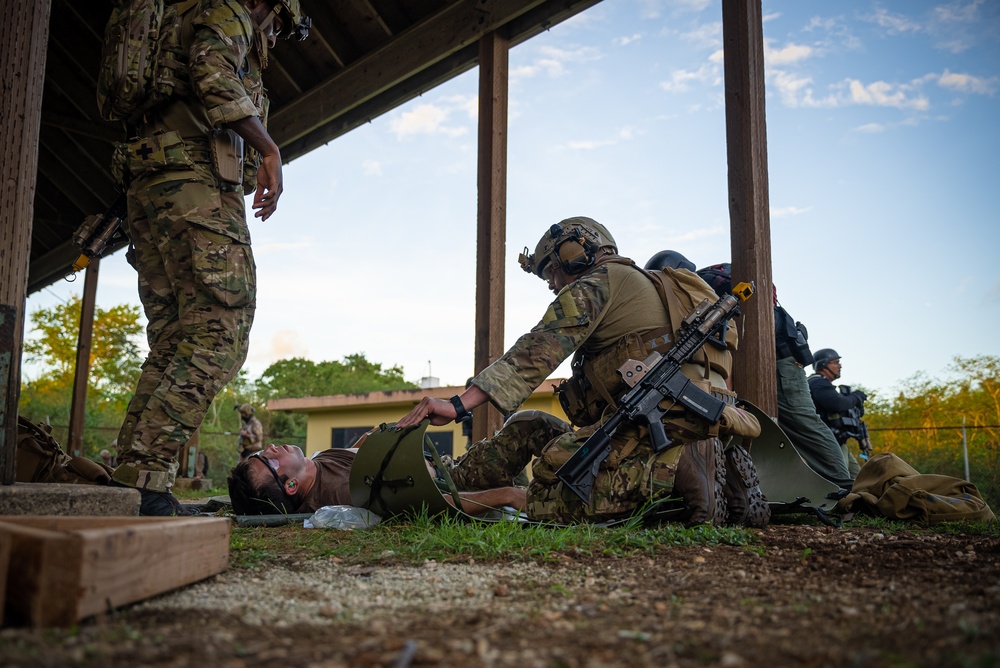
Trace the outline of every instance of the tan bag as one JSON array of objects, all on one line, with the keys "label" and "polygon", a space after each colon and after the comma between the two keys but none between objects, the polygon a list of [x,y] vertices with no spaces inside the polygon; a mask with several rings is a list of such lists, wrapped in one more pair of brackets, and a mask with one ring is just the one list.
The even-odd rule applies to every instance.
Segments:
[{"label": "tan bag", "polygon": [[64,452],[49,432],[46,426],[34,423],[19,414],[18,419],[18,427],[15,480],[19,482],[32,483],[67,483],[90,484],[109,484],[112,470],[107,466],[82,457],[73,457]]},{"label": "tan bag", "polygon": [[850,493],[839,502],[838,506],[848,511],[865,511],[892,519],[913,520],[929,524],[966,519],[994,519],[994,515],[973,483],[955,477],[932,474],[921,474],[903,460],[891,453],[882,453],[871,457],[861,469]]}]

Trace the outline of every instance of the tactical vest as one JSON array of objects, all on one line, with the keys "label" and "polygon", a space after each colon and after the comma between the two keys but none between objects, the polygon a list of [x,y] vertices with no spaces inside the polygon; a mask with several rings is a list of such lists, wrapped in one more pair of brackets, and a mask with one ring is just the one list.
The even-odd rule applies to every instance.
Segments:
[{"label": "tactical vest", "polygon": [[[604,261],[609,264],[631,266],[652,282],[666,312],[668,322],[662,327],[641,332],[630,331],[596,354],[590,354],[581,349],[574,354],[572,365],[572,377],[560,385],[557,390],[561,406],[574,425],[581,427],[593,425],[617,408],[617,399],[629,389],[617,371],[628,359],[645,360],[652,352],[665,353],[674,343],[677,330],[685,317],[706,298],[713,304],[717,299],[715,292],[697,275],[687,270],[668,268],[652,273],[639,269],[630,259],[614,257]],[[703,390],[719,389],[728,394],[724,389],[725,382],[732,370],[732,352],[737,348],[738,336],[734,327],[728,327],[726,334],[727,349],[719,350],[706,345],[693,356],[691,364],[685,365],[683,372],[691,378],[705,380]],[[613,268],[609,266],[609,280]]]}]

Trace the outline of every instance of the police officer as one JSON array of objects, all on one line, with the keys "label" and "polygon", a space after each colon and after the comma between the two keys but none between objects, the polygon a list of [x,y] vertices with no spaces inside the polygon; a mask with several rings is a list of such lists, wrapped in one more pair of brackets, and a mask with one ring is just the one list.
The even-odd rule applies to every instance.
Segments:
[{"label": "police officer", "polygon": [[266,221],[274,212],[283,189],[280,150],[265,128],[267,103],[260,75],[277,37],[293,34],[302,39],[310,22],[301,15],[298,0],[203,0],[182,15],[175,93],[129,124],[130,139],[120,154],[127,177],[128,234],[133,246],[127,257],[139,274],[139,294],[148,322],[149,352],[119,435],[119,464],[113,475],[114,484],[136,488],[142,493],[141,515],[187,515],[171,493],[177,469],[176,452],[194,435],[215,395],[233,378],[244,362],[255,308],[255,267],[243,202],[244,190],[254,190],[253,207],[258,217]]},{"label": "police officer", "polygon": [[847,446],[848,439],[855,438],[861,446],[862,456],[866,458],[871,446],[867,438],[867,430],[862,428],[861,418],[864,414],[865,393],[859,390],[852,390],[846,386],[836,386],[831,382],[840,378],[842,368],[840,355],[833,349],[820,349],[814,354],[813,373],[808,379],[811,396],[817,411],[821,418],[832,430],[840,446],[847,461],[851,477],[855,479],[860,469],[859,463]]},{"label": "police officer", "polygon": [[[583,502],[556,477],[556,471],[613,411],[611,403],[627,391],[616,371],[628,358],[644,359],[655,343],[672,341],[659,335],[673,333],[670,317],[652,279],[629,259],[618,255],[616,242],[605,227],[591,218],[574,216],[548,228],[531,254],[526,247],[520,258],[522,269],[543,279],[556,296],[538,324],[492,364],[474,377],[463,394],[447,400],[424,397],[411,412],[397,422],[399,429],[416,425],[426,418],[435,426],[462,419],[473,409],[489,402],[506,414],[512,413],[566,358],[575,353],[573,379],[557,390],[573,425],[537,410],[514,413],[495,437],[474,444],[450,473],[460,489],[483,489],[511,484],[512,475],[531,462],[533,477],[528,488],[525,509],[532,519],[563,521],[598,521],[629,514],[649,499],[683,487],[685,500],[693,509],[691,522],[723,522],[726,506],[721,487],[725,482],[725,461],[721,443],[703,420],[685,437],[689,444],[654,454],[646,428],[627,423],[612,437],[612,452],[601,465],[589,504]],[[694,377],[712,376],[712,385],[725,390],[725,378],[717,372],[692,364]],[[664,422],[671,435],[675,426]]]}]

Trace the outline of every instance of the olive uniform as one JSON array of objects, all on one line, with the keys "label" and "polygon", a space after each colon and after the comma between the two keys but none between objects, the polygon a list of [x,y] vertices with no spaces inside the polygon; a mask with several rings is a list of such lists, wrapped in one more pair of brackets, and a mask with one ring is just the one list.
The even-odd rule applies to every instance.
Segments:
[{"label": "olive uniform", "polygon": [[[121,462],[112,476],[117,483],[157,492],[170,491],[177,469],[176,453],[194,434],[216,394],[235,376],[245,360],[256,297],[255,267],[245,215],[239,161],[243,152],[231,144],[228,154],[213,160],[211,138],[215,133],[217,154],[226,133],[219,130],[224,124],[255,116],[265,120],[266,106],[253,25],[247,9],[238,0],[204,0],[182,19],[181,46],[190,59],[177,74],[179,85],[173,97],[147,114],[122,152],[129,179],[127,230],[133,246],[127,256],[139,275],[139,295],[148,321],[147,334],[150,349],[118,439]],[[248,164],[247,173],[256,173],[256,164]]]}]

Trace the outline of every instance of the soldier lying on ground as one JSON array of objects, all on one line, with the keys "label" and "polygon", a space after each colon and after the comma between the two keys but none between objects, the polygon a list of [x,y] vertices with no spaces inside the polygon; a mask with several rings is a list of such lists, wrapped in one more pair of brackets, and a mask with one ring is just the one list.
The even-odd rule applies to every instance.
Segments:
[{"label": "soldier lying on ground", "polygon": [[[299,447],[292,445],[277,446],[272,444],[237,464],[231,472],[228,481],[230,496],[234,511],[239,515],[311,513],[325,506],[352,504],[349,481],[351,468],[358,448],[333,448],[318,453],[311,458],[307,458]],[[525,490],[508,485],[492,489],[460,493],[465,513],[480,514],[495,508],[510,507],[520,511],[524,508]],[[431,476],[435,473],[433,467],[428,465]]]}]

